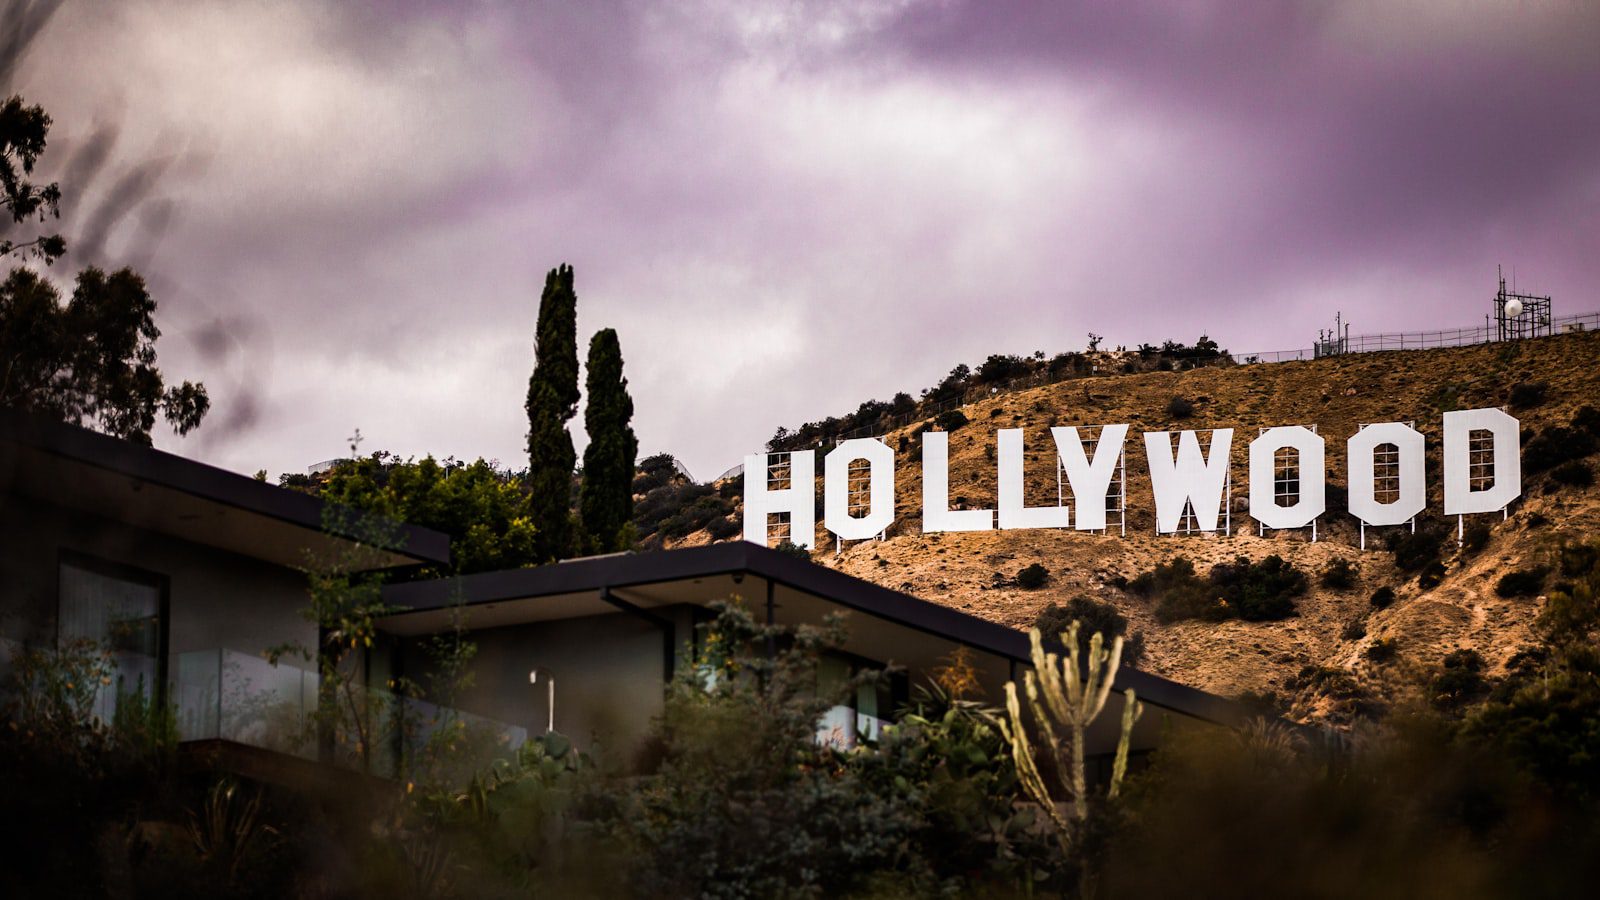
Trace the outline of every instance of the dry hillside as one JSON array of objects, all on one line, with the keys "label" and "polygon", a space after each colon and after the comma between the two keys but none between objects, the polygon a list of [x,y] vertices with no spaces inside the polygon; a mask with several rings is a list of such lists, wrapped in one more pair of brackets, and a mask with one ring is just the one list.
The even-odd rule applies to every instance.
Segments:
[{"label": "dry hillside", "polygon": [[[993,431],[1004,426],[1026,428],[1029,504],[1055,502],[1056,480],[1048,426],[1128,423],[1128,534],[1107,536],[1052,530],[922,535],[920,443],[912,426],[885,436],[897,453],[897,518],[884,541],[847,544],[839,554],[819,523],[816,562],[1017,628],[1028,627],[1044,605],[1082,595],[1113,603],[1147,636],[1146,668],[1190,685],[1227,695],[1272,694],[1298,719],[1343,722],[1365,709],[1406,701],[1413,686],[1447,653],[1458,648],[1478,649],[1495,669],[1524,644],[1543,600],[1497,597],[1494,583],[1505,572],[1546,562],[1560,539],[1595,534],[1600,520],[1599,489],[1556,486],[1547,472],[1525,477],[1523,495],[1504,522],[1491,515],[1491,540],[1478,552],[1458,551],[1453,539],[1445,544],[1446,577],[1431,590],[1396,569],[1380,529],[1369,531],[1368,550],[1359,549],[1356,522],[1343,511],[1344,441],[1362,422],[1411,421],[1428,437],[1429,515],[1434,525],[1443,525],[1439,468],[1441,413],[1453,409],[1509,404],[1512,386],[1544,383],[1545,391],[1525,390],[1524,407],[1512,409],[1529,435],[1569,423],[1578,407],[1600,403],[1600,333],[1559,336],[1507,345],[1353,355],[1334,359],[1081,379],[996,397],[962,409],[971,422],[951,435],[951,495],[975,506],[994,506]],[[1113,585],[1180,555],[1192,559],[1200,571],[1241,554],[1256,560],[1277,553],[1312,576],[1312,590],[1298,600],[1299,615],[1277,622],[1156,622],[1149,601]],[[1232,535],[1156,536],[1141,431],[1235,427]],[[1258,535],[1246,512],[1246,445],[1262,426],[1314,423],[1328,440],[1329,507],[1316,544],[1303,532]],[[1358,584],[1341,592],[1319,587],[1315,577],[1337,556],[1359,565]],[[1332,688],[1303,688],[1295,675],[1308,666],[1342,669],[1354,680]],[[1019,569],[1037,561],[1054,576],[1043,588],[1023,590],[1013,583]],[[1384,637],[1398,641],[1399,658],[1381,665],[1364,658],[1365,647]],[[1399,598],[1385,610],[1371,607],[1370,594],[1388,584]],[[1167,411],[1174,396],[1193,402],[1193,416],[1175,422]],[[1365,636],[1350,638],[1352,621],[1361,621]]]}]

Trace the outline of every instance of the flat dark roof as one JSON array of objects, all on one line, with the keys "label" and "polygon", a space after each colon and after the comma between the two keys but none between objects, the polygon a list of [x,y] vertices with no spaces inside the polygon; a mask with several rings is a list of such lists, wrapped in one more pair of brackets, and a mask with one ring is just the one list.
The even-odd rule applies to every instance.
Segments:
[{"label": "flat dark roof", "polygon": [[[329,534],[350,541],[357,536],[327,528],[329,504],[317,498],[150,447],[13,409],[0,408],[0,444],[14,444],[18,449],[131,480],[137,485],[148,485],[186,495],[206,503],[313,532],[325,538]],[[448,535],[414,525],[385,522],[383,530],[393,530],[399,545],[384,548],[394,559],[391,564],[448,563],[451,557]],[[0,454],[0,489],[35,494],[48,501],[63,485],[30,485],[26,481],[41,476],[27,468],[26,454],[12,452]],[[184,535],[205,544],[206,538]]]},{"label": "flat dark roof", "polygon": [[[749,542],[739,541],[666,551],[587,558],[545,566],[386,586],[384,602],[403,609],[396,616],[443,609],[459,603],[468,606],[511,600],[631,587],[668,581],[744,573],[827,599],[845,607],[1031,666],[1030,641],[1026,633],[897,591]],[[1192,688],[1147,672],[1121,667],[1113,685],[1118,692],[1133,687],[1139,699],[1204,721],[1239,726],[1256,715],[1235,701]]]}]

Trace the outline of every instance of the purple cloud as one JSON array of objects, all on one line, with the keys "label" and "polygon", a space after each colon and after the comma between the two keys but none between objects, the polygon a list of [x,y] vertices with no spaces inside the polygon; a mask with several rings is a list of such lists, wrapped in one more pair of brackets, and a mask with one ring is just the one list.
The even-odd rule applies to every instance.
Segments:
[{"label": "purple cloud", "polygon": [[[12,80],[57,118],[52,154],[75,212],[97,209],[119,190],[137,193],[136,214],[72,225],[96,258],[139,262],[161,300],[163,368],[212,387],[215,418],[191,437],[162,444],[239,470],[294,470],[339,453],[356,426],[375,448],[520,460],[534,317],[544,270],[564,260],[577,267],[581,332],[619,328],[644,451],[673,450],[702,478],[733,464],[776,429],[932,383],[952,365],[994,353],[1080,348],[1091,329],[1117,345],[1210,334],[1235,350],[1305,347],[1338,308],[1363,332],[1479,323],[1500,261],[1567,312],[1596,310],[1600,213],[1600,8],[1578,3],[771,3],[281,4],[220,8],[179,2],[65,6],[44,27]],[[73,185],[67,160],[99,155],[92,181]]]}]

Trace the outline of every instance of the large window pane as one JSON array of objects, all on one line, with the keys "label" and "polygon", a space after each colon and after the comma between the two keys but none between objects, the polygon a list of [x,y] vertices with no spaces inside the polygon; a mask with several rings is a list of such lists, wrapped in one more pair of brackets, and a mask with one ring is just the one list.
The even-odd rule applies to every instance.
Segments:
[{"label": "large window pane", "polygon": [[86,565],[63,563],[60,568],[59,639],[64,646],[76,641],[90,641],[109,654],[112,668],[111,685],[102,685],[97,694],[94,713],[104,721],[110,721],[115,710],[117,694],[142,690],[148,697],[154,697],[161,682],[161,587],[155,578],[119,577]]}]

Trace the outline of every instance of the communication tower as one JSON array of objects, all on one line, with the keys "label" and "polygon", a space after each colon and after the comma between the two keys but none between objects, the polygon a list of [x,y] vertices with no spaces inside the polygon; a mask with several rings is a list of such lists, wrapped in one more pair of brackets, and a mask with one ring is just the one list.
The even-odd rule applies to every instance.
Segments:
[{"label": "communication tower", "polygon": [[1499,289],[1493,300],[1494,306],[1493,318],[1496,340],[1503,341],[1552,335],[1551,297],[1518,293],[1513,289],[1509,291],[1503,269],[1497,269],[1499,276]]}]

